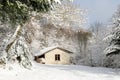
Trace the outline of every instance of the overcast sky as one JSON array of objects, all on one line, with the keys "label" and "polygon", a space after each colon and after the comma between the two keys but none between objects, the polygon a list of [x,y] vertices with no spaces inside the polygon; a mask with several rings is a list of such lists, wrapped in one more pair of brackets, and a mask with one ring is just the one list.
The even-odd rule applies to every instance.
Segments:
[{"label": "overcast sky", "polygon": [[103,22],[108,22],[110,19],[112,15],[115,11],[116,10],[118,5],[120,4],[120,0],[74,0],[74,3],[80,5],[80,7],[84,9],[84,8],[88,10],[88,16],[90,24],[91,24],[96,21],[99,21],[105,23]]}]

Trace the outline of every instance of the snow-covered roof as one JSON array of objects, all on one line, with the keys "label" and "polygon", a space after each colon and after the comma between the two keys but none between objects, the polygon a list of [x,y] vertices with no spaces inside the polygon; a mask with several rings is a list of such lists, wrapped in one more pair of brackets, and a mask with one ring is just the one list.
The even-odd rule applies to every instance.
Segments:
[{"label": "snow-covered roof", "polygon": [[62,48],[58,46],[52,46],[54,47],[49,47],[42,50],[39,51],[41,52],[35,53],[35,56],[40,56],[46,53],[55,49],[59,49],[69,53],[74,53],[66,49]]}]

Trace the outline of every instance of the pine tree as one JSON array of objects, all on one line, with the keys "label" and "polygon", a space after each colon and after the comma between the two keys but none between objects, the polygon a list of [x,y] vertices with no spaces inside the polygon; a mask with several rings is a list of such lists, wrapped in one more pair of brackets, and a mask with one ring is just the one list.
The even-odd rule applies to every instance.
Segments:
[{"label": "pine tree", "polygon": [[112,19],[112,23],[113,24],[109,25],[109,30],[110,28],[109,35],[103,40],[106,40],[108,42],[108,46],[105,50],[106,54],[105,64],[103,64],[107,67],[116,67],[116,68],[120,67],[120,62],[119,64],[120,58],[119,59],[120,55],[120,6],[119,6],[116,12],[113,14]]},{"label": "pine tree", "polygon": [[107,56],[111,55],[120,54],[120,13],[119,15],[120,11],[120,8],[118,8],[117,12],[114,14],[112,20],[113,18],[112,30],[110,35],[108,35],[106,39],[109,41],[109,46],[106,50],[107,55],[106,53]]},{"label": "pine tree", "polygon": [[[16,29],[12,36],[10,36],[6,43],[4,45],[4,50],[0,53],[1,57],[0,56],[0,61],[4,61],[3,63],[11,62],[16,61],[20,63],[20,64],[26,68],[30,68],[31,67],[31,63],[30,58],[31,54],[32,54],[30,50],[30,46],[29,43],[26,38],[26,34],[27,32],[25,31],[25,27],[29,25],[33,17],[35,17],[34,13],[35,14],[42,12],[46,12],[50,10],[54,7],[54,4],[59,2],[60,4],[60,0],[0,0],[0,21],[4,23],[10,24],[10,25],[15,27]],[[7,56],[4,56],[5,55]]]}]

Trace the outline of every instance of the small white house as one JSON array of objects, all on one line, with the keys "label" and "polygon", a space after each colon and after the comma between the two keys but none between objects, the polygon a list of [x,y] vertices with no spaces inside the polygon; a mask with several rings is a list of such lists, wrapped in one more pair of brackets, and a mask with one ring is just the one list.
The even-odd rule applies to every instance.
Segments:
[{"label": "small white house", "polygon": [[35,60],[40,63],[45,64],[71,64],[71,56],[72,52],[68,50],[58,47],[51,47],[47,48],[43,50],[40,51],[40,53],[35,55]]}]

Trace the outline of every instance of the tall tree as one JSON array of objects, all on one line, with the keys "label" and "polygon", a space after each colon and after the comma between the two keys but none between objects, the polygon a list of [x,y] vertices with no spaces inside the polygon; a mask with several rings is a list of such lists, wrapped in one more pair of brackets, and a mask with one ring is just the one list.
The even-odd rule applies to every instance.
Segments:
[{"label": "tall tree", "polygon": [[[108,66],[109,67],[120,67],[119,62],[120,58],[119,60],[120,52],[120,5],[117,10],[113,16],[112,19],[112,31],[110,33],[106,38],[107,42],[108,40],[109,45],[106,49],[105,52],[106,50],[106,56],[109,57],[109,63],[110,62]],[[113,60],[110,61],[111,58]]]},{"label": "tall tree", "polygon": [[2,61],[4,61],[6,63],[5,61],[12,62],[17,60],[21,65],[27,68],[30,68],[31,64],[29,57],[30,57],[31,53],[30,49],[29,44],[25,37],[26,34],[25,27],[30,25],[30,23],[37,13],[44,12],[46,12],[52,9],[53,8],[55,3],[60,3],[60,0],[0,0],[0,18],[1,22],[10,24],[15,27],[16,27],[16,29],[13,35],[8,41],[9,42],[6,42],[4,49],[6,50],[2,52],[1,55],[5,55],[6,53],[6,56],[5,57],[1,57]]},{"label": "tall tree", "polygon": [[112,30],[110,34],[110,35],[107,36],[106,40],[109,40],[109,46],[106,50],[107,56],[111,55],[118,54],[120,53],[120,7],[119,7],[113,16],[112,20],[113,22],[112,26]]},{"label": "tall tree", "polygon": [[60,0],[0,0],[0,17],[1,21],[7,22],[8,21],[12,23],[19,24],[25,23],[28,19],[30,19],[31,16],[30,15],[32,11],[41,12],[45,12],[49,10],[53,7],[54,3],[54,2],[58,2]]},{"label": "tall tree", "polygon": [[91,31],[93,35],[91,41],[92,42],[88,45],[91,52],[90,54],[88,53],[90,57],[90,59],[92,63],[91,65],[94,66],[103,66],[103,60],[105,55],[104,54],[104,50],[107,45],[104,40],[103,40],[106,35],[107,35],[108,29],[109,28],[105,27],[107,26],[102,23],[98,21],[97,21],[91,25],[90,28]]},{"label": "tall tree", "polygon": [[85,9],[79,8],[76,6],[72,4],[68,1],[66,1],[64,2],[64,0],[63,1],[64,3],[61,5],[57,5],[54,9],[53,11],[52,9],[49,13],[45,14],[42,14],[42,17],[46,17],[50,23],[54,24],[56,28],[57,27],[61,27],[65,29],[70,29],[77,32],[80,31],[81,31],[81,27],[83,27],[83,26],[86,22],[87,21],[86,18],[86,13]]}]

